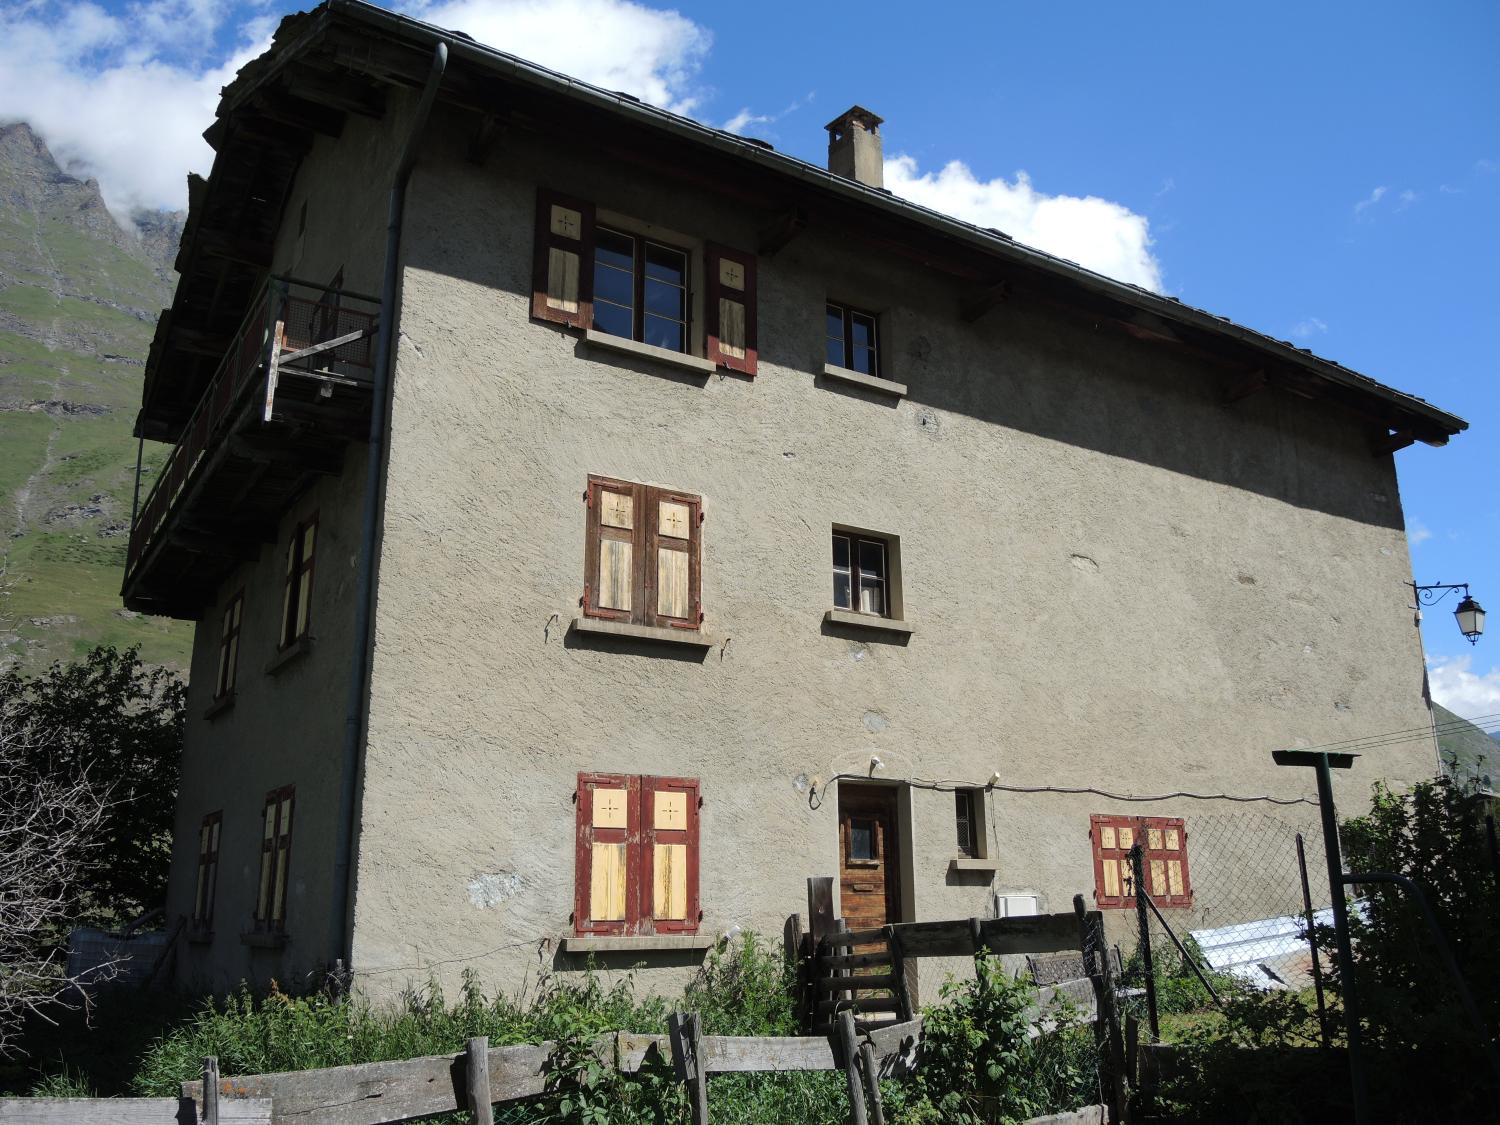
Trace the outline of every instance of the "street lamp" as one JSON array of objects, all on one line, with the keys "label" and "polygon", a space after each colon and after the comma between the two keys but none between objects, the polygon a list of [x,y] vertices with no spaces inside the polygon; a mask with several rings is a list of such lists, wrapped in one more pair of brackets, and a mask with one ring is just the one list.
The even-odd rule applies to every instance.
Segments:
[{"label": "street lamp", "polygon": [[1462,590],[1463,595],[1454,614],[1461,633],[1472,644],[1476,643],[1484,628],[1485,612],[1481,605],[1471,597],[1467,583],[1418,585],[1413,582],[1408,582],[1414,591],[1419,606],[1434,604],[1452,592]]}]

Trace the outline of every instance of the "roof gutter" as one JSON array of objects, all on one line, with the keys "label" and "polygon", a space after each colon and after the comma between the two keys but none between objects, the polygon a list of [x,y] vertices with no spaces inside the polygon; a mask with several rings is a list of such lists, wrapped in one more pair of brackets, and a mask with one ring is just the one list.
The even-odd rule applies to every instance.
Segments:
[{"label": "roof gutter", "polygon": [[336,978],[343,978],[352,965],[352,925],[351,908],[356,872],[352,862],[356,829],[357,792],[363,764],[364,730],[368,712],[370,672],[373,654],[373,626],[377,594],[374,578],[384,492],[384,466],[387,426],[393,390],[393,356],[399,292],[400,247],[407,187],[448,60],[448,45],[440,39],[434,47],[431,66],[390,192],[379,325],[374,366],[355,613],[355,659],[350,673],[342,750],[331,923]]}]

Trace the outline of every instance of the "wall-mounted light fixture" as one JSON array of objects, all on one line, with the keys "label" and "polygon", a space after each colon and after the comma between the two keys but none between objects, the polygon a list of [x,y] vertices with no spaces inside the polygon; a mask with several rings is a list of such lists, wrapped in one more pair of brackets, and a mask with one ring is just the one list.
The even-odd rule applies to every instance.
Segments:
[{"label": "wall-mounted light fixture", "polygon": [[1471,644],[1476,643],[1484,628],[1485,610],[1471,597],[1468,583],[1419,585],[1410,581],[1419,606],[1436,604],[1450,593],[1461,590],[1463,595],[1454,613],[1460,631]]}]

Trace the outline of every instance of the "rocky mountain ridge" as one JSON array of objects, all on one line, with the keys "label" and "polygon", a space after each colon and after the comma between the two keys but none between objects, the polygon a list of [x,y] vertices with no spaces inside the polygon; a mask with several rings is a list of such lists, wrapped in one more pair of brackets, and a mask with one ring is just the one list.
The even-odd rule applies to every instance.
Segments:
[{"label": "rocky mountain ridge", "polygon": [[[118,595],[135,483],[136,441],[130,436],[155,319],[170,300],[175,277],[172,269],[184,217],[180,212],[144,212],[131,216],[128,230],[106,208],[96,181],[73,176],[58,164],[42,138],[24,122],[0,126],[0,667],[16,664],[31,668],[78,655],[98,643],[141,644],[146,659],[185,668],[191,632],[179,623],[149,619],[122,609]],[[147,470],[154,468],[166,450],[147,445]]]}]

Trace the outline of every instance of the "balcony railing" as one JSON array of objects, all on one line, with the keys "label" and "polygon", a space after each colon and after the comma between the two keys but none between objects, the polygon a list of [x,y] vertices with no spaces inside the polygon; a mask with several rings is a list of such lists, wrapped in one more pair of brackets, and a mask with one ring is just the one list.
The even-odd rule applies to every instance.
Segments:
[{"label": "balcony railing", "polygon": [[380,302],[366,295],[312,285],[290,278],[272,277],[258,294],[145,500],[139,505],[127,548],[126,587],[184,496],[193,488],[211,456],[232,431],[281,421],[278,394],[293,400],[304,398],[308,384],[327,399],[335,386],[366,388],[371,384]]}]

